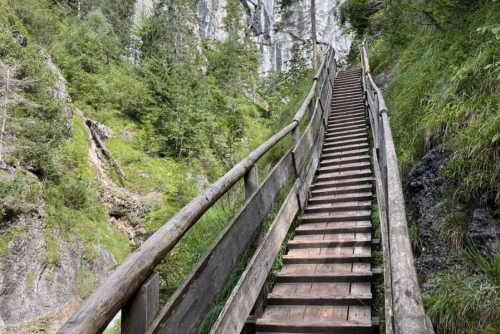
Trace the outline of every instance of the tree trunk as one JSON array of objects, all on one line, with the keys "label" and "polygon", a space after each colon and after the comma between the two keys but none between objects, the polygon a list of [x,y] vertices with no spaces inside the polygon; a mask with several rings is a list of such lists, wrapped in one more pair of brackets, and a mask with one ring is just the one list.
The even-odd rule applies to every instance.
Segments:
[{"label": "tree trunk", "polygon": [[312,48],[313,66],[314,70],[317,70],[318,66],[317,57],[317,49],[316,28],[316,11],[315,0],[311,0],[311,30]]}]

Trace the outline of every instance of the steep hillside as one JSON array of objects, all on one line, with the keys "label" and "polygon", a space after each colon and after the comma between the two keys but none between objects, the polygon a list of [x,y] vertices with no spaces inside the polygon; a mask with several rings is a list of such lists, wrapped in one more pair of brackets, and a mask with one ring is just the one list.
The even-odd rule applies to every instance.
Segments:
[{"label": "steep hillside", "polygon": [[374,1],[368,0],[348,0],[341,10],[342,16],[358,34],[358,41],[366,37],[370,43],[372,69],[385,90],[400,163],[407,180],[407,206],[418,271],[421,276],[427,311],[435,325],[436,333],[495,333],[500,331],[500,242],[500,62],[498,56],[500,45],[500,6],[496,0],[469,1],[465,0]]}]

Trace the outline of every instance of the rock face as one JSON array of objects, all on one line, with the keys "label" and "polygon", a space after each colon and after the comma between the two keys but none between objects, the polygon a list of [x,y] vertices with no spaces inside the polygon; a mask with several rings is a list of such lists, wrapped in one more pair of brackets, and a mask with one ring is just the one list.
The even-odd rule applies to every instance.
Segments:
[{"label": "rock face", "polygon": [[417,272],[421,275],[428,275],[444,269],[448,264],[450,257],[449,247],[446,241],[439,238],[439,227],[437,223],[438,216],[437,205],[442,199],[442,195],[445,190],[445,181],[440,174],[440,170],[446,159],[449,154],[442,146],[438,146],[427,153],[415,166],[411,172],[408,179],[408,184],[405,190],[406,206],[409,224],[416,225],[422,243],[420,249],[420,255],[416,257]]},{"label": "rock face", "polygon": [[[9,255],[1,259],[0,264],[0,333],[26,333],[43,325],[50,332],[54,332],[60,321],[64,320],[75,307],[92,291],[95,285],[100,283],[109,273],[116,263],[110,252],[99,244],[95,245],[98,256],[89,261],[82,259],[84,252],[83,246],[78,242],[67,240],[57,231],[50,231],[47,227],[44,206],[41,202],[40,206],[18,216],[13,223],[20,235],[14,238],[8,243]],[[46,242],[48,234],[52,234],[58,245],[51,245],[59,255],[56,263],[49,263],[48,256],[49,248]]]},{"label": "rock face", "polygon": [[[281,70],[286,69],[286,63],[293,55],[292,49],[298,42],[310,42],[310,0],[299,0],[285,10],[281,11],[277,0],[239,0],[245,12],[242,19],[250,29],[255,37],[255,41],[258,45],[262,56],[260,72],[264,73],[274,70]],[[352,36],[346,35],[340,28],[336,14],[336,9],[344,0],[317,1],[316,7],[317,29],[317,38],[320,43],[332,44],[336,48],[338,58],[343,57],[349,52]],[[197,9],[198,24],[196,28],[200,39],[209,38],[215,40],[221,40],[225,38],[226,34],[223,28],[223,19],[226,14],[226,0],[198,0]],[[139,24],[140,13],[151,13],[153,5],[153,0],[137,0],[135,8],[134,23]]]},{"label": "rock face", "polygon": [[[449,154],[442,146],[438,146],[427,153],[415,166],[409,175],[408,182],[405,192],[407,214],[410,226],[416,226],[421,240],[420,249],[420,254],[416,254],[416,262],[417,272],[422,276],[427,276],[450,269],[456,262],[456,254],[450,245],[450,241],[444,237],[440,230],[438,204],[445,199],[450,196],[446,185],[446,181],[439,173]],[[488,208],[474,208],[471,214],[461,213],[462,224],[466,227],[465,237],[472,241],[474,245],[483,255],[487,257],[500,248],[500,217]]]}]

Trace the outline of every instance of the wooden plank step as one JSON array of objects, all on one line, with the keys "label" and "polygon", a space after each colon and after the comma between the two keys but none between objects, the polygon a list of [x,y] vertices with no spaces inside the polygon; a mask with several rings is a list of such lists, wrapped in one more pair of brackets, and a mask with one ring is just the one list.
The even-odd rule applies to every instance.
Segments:
[{"label": "wooden plank step", "polygon": [[363,91],[362,87],[363,86],[356,82],[352,82],[350,83],[344,83],[346,84],[342,86],[338,86],[334,87],[334,93],[339,91],[342,92],[342,91],[350,93],[355,92],[361,92]]},{"label": "wooden plank step", "polygon": [[339,188],[355,186],[368,186],[368,185],[372,186],[373,182],[373,177],[357,177],[355,178],[347,179],[331,181],[323,181],[317,182],[311,187],[311,191],[327,188]]},{"label": "wooden plank step", "polygon": [[[327,133],[325,137],[326,138],[336,137],[341,136],[348,135],[361,134],[365,134],[366,136],[367,132],[365,130],[359,129],[351,129],[349,130],[341,130],[334,132]],[[332,123],[333,124],[344,124],[348,122],[352,122],[351,123],[363,121],[365,119],[360,117],[360,118],[351,119],[346,122]]]},{"label": "wooden plank step", "polygon": [[[327,255],[342,255],[359,254],[366,253],[374,251],[371,243],[363,246],[357,246],[335,247],[331,247],[299,248],[289,248],[287,255],[292,256],[303,256],[308,255],[312,256]],[[371,292],[370,288],[365,292]]]},{"label": "wooden plank step", "polygon": [[358,121],[365,120],[365,117],[363,113],[363,115],[359,114],[352,117],[346,118],[341,117],[343,118],[330,117],[329,122],[328,120],[328,125],[343,124],[346,122],[353,122]]},{"label": "wooden plank step", "polygon": [[320,294],[292,294],[292,295],[276,293],[270,293],[267,300],[269,305],[320,305],[343,306],[371,306],[372,302],[372,294],[355,294],[333,295],[328,293]]},{"label": "wooden plank step", "polygon": [[349,240],[355,240],[359,238],[364,240],[366,238],[371,238],[371,232],[347,233],[338,233],[336,232],[331,234],[315,234],[299,235],[295,235],[293,241],[326,241]]},{"label": "wooden plank step", "polygon": [[355,108],[345,109],[335,110],[331,110],[331,113],[329,117],[329,123],[340,121],[340,120],[344,122],[348,120],[349,119],[354,119],[363,116],[363,119],[365,115],[364,108],[356,107]]},{"label": "wooden plank step", "polygon": [[365,120],[366,123],[364,111],[365,110],[361,109],[353,110],[351,110],[338,112],[334,114],[331,114],[327,123],[327,124],[331,125],[341,123],[360,121]]},{"label": "wooden plank step", "polygon": [[330,133],[343,130],[358,129],[366,129],[367,127],[366,123],[364,121],[362,122],[358,122],[346,123],[342,124],[328,125],[327,132]]},{"label": "wooden plank step", "polygon": [[364,122],[351,122],[353,123],[338,124],[328,125],[327,128],[327,133],[334,133],[338,131],[345,130],[359,130],[366,131],[367,129],[367,124]]},{"label": "wooden plank step", "polygon": [[343,273],[350,274],[354,272],[370,272],[371,263],[356,263],[355,265],[352,263],[341,263],[319,264],[311,264],[307,263],[305,264],[294,264],[286,265],[280,270],[278,274],[289,275],[302,275],[305,273],[320,275],[322,274]]},{"label": "wooden plank step", "polygon": [[318,213],[304,214],[302,218],[302,223],[315,222],[342,222],[363,220],[370,219],[371,214],[371,210],[358,210],[354,211],[331,212],[326,214],[322,213]]},{"label": "wooden plank step", "polygon": [[354,85],[350,85],[344,88],[338,88],[333,90],[333,95],[338,94],[359,94],[356,96],[362,96],[363,92],[363,90],[361,86],[356,84],[352,84]]},{"label": "wooden plank step", "polygon": [[366,183],[361,185],[342,186],[336,187],[325,187],[315,188],[310,192],[314,196],[319,196],[340,195],[353,194],[360,193],[371,192],[373,188],[371,184]]},{"label": "wooden plank step", "polygon": [[[355,222],[346,222],[324,223],[312,223],[299,225],[295,231],[295,235],[318,234],[323,233],[323,234],[346,233],[365,233],[371,231],[372,225],[370,221],[357,221]],[[351,253],[355,251],[352,249]]]},{"label": "wooden plank step", "polygon": [[356,155],[352,156],[349,156],[332,159],[325,159],[320,161],[320,166],[323,167],[329,166],[333,166],[345,163],[356,163],[370,161],[370,156],[368,155]]},{"label": "wooden plank step", "polygon": [[344,116],[342,114],[346,114],[344,115],[351,114],[364,114],[365,107],[364,104],[360,104],[362,105],[346,106],[336,105],[332,105],[330,111],[331,111],[330,115],[330,119],[332,117]]},{"label": "wooden plank step", "polygon": [[[278,317],[273,309],[272,319],[258,319],[256,325],[256,332],[259,333],[302,333],[300,334],[309,333],[352,334],[372,334],[372,325],[371,321],[348,321],[347,316],[348,313],[347,306],[307,306],[307,310],[301,309],[305,306],[295,306],[301,310],[294,310],[284,309],[283,312],[289,316]],[[339,314],[345,315],[346,320],[334,320],[340,316]],[[284,308],[284,306],[270,305],[269,308]],[[345,308],[345,311],[337,310],[334,308]],[[282,319],[284,320],[275,320],[275,318]],[[316,314],[316,316],[309,315]],[[287,306],[288,308],[293,306]]]},{"label": "wooden plank step", "polygon": [[324,181],[329,181],[345,179],[357,177],[364,177],[371,176],[372,173],[370,169],[366,168],[363,169],[344,171],[335,172],[323,173],[317,175],[317,180]]},{"label": "wooden plank step", "polygon": [[305,209],[304,213],[316,213],[329,212],[333,210],[338,211],[350,211],[369,210],[371,207],[371,201],[353,201],[351,202],[341,202],[324,204],[312,205],[308,205]]},{"label": "wooden plank step", "polygon": [[316,240],[312,241],[302,240],[290,240],[287,245],[289,249],[294,249],[315,248],[338,247],[359,247],[364,246],[371,245],[371,236],[368,238],[363,238],[365,239],[360,238],[349,240],[328,240],[320,241]]},{"label": "wooden plank step", "polygon": [[371,151],[367,148],[362,148],[364,149],[354,149],[343,151],[338,152],[336,153],[324,154],[322,155],[322,159],[335,159],[340,157],[357,156],[355,155],[369,154],[370,152]]},{"label": "wooden plank step", "polygon": [[294,264],[319,264],[342,263],[351,263],[360,262],[367,263],[371,261],[371,251],[370,253],[360,254],[356,254],[324,255],[310,256],[312,255],[304,256],[299,256],[283,255],[283,262],[285,265]]},{"label": "wooden plank step", "polygon": [[359,143],[362,142],[367,142],[367,138],[365,137],[366,138],[361,138],[347,139],[339,138],[338,140],[328,141],[324,143],[324,147],[333,147],[342,146]]},{"label": "wooden plank step", "polygon": [[345,163],[332,166],[327,166],[319,168],[318,171],[320,174],[323,173],[332,173],[344,171],[348,171],[365,169],[370,168],[371,164],[368,159],[368,161],[352,163]]},{"label": "wooden plank step", "polygon": [[327,173],[321,174],[317,176],[317,179],[323,182],[324,181],[332,181],[336,180],[349,179],[355,177],[367,177],[372,175],[372,173],[370,169],[365,169],[361,170],[353,171],[348,171],[333,173]]},{"label": "wooden plank step", "polygon": [[372,191],[368,191],[361,193],[353,193],[333,195],[319,195],[313,194],[313,197],[308,200],[308,205],[314,205],[326,203],[337,202],[349,202],[356,201],[371,200],[373,196]]},{"label": "wooden plank step", "polygon": [[[357,117],[359,116],[353,117],[347,117],[343,119],[341,120],[343,121],[329,121],[327,124],[329,128],[337,126],[344,126],[352,124],[358,124],[362,123],[366,124],[366,120],[363,114],[363,117]],[[352,131],[354,130],[342,129],[338,130],[340,131],[344,131],[344,132],[348,131]]]},{"label": "wooden plank step", "polygon": [[328,137],[325,137],[325,142],[329,142],[336,141],[340,139],[355,139],[362,138],[367,139],[367,132],[363,130],[359,131],[359,129],[357,132],[348,134],[339,134],[335,132],[330,132],[328,133]]},{"label": "wooden plank step", "polygon": [[345,91],[334,91],[333,94],[333,99],[337,100],[338,99],[344,98],[345,99],[351,99],[355,98],[362,97],[362,91],[360,90],[347,90]]},{"label": "wooden plank step", "polygon": [[369,148],[369,145],[367,141],[365,143],[361,143],[346,145],[337,147],[323,148],[323,155],[333,153],[348,151],[350,150],[363,149]]},{"label": "wooden plank step", "polygon": [[365,272],[346,272],[312,273],[305,272],[301,273],[281,273],[281,272],[276,275],[276,281],[279,283],[295,283],[318,282],[371,282],[373,274],[370,270]]},{"label": "wooden plank step", "polygon": [[338,112],[340,112],[355,109],[364,109],[365,106],[363,100],[359,100],[354,101],[348,100],[337,100],[333,99],[332,102],[331,109],[334,114]]}]

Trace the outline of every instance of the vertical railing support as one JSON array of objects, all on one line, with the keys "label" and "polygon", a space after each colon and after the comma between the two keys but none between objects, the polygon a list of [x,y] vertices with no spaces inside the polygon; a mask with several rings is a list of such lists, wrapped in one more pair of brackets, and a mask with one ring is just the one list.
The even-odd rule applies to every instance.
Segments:
[{"label": "vertical railing support", "polygon": [[[258,188],[258,170],[256,164],[244,175],[245,193],[245,199],[248,200]],[[259,317],[263,314],[266,304],[268,290],[266,285],[264,285],[254,305],[252,312],[253,315]],[[253,255],[263,240],[263,236],[262,229],[260,229],[255,238],[250,245],[249,250],[250,254]]]},{"label": "vertical railing support", "polygon": [[159,290],[160,282],[159,273],[155,271],[149,277],[143,284],[135,295],[125,306],[122,311],[121,334],[142,334],[146,332],[159,311]]},{"label": "vertical railing support", "polygon": [[245,198],[247,201],[256,190],[257,190],[258,186],[258,173],[257,166],[253,165],[250,169],[245,175],[244,177],[245,191]]}]

